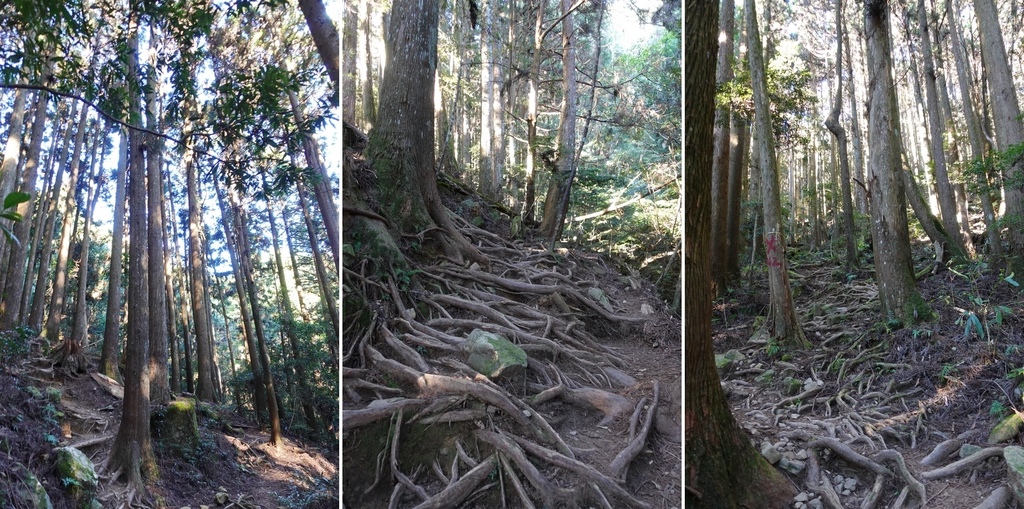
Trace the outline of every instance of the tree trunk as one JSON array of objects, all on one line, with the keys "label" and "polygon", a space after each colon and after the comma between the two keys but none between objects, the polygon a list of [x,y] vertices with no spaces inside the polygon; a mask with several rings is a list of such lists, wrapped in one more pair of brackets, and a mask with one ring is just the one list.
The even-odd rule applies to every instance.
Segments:
[{"label": "tree trunk", "polygon": [[[87,129],[87,117],[88,109],[82,108],[78,122],[68,181],[71,186],[65,196],[61,234],[56,265],[54,269],[55,274],[51,289],[51,298],[43,335],[53,342],[59,340],[59,331],[63,315],[64,301],[66,297],[67,265],[73,231],[72,223],[77,215],[75,196],[75,190],[79,183],[79,170],[84,138]],[[43,263],[48,263],[44,258]]]},{"label": "tree trunk", "polygon": [[206,303],[207,288],[205,283],[206,263],[206,239],[202,221],[202,205],[199,199],[198,167],[193,157],[188,157],[186,161],[186,181],[188,200],[189,234],[189,252],[191,276],[190,296],[196,346],[196,353],[198,372],[197,397],[203,401],[215,401],[215,395],[212,365],[212,351],[211,327],[207,320]]},{"label": "tree trunk", "polygon": [[[731,104],[722,104],[715,110],[714,139],[714,150],[711,191],[711,271],[715,286],[715,294],[721,294],[725,291],[727,274],[728,214],[728,192],[730,185],[730,120]],[[734,0],[723,0],[721,5],[719,25],[716,85],[719,89],[734,78],[732,66],[735,11]]]},{"label": "tree trunk", "polygon": [[[974,7],[978,19],[982,50],[991,100],[996,139],[1000,150],[1005,151],[1014,146],[1024,142],[1024,127],[1021,123],[1021,113],[1012,76],[1010,71],[994,0],[974,0]],[[1010,268],[1016,273],[1024,273],[1024,229],[1021,225],[1024,218],[1024,196],[1021,185],[1021,173],[1024,169],[1024,157],[1019,157],[1005,166],[1003,173],[1006,214],[1005,218],[1009,220],[1008,237],[1010,246],[1009,253],[1013,258],[1009,261]]]},{"label": "tree trunk", "polygon": [[283,318],[282,329],[290,344],[299,387],[301,405],[308,425],[313,430],[318,429],[318,422],[316,418],[311,400],[311,391],[309,387],[305,366],[300,352],[298,335],[295,330],[294,315],[286,279],[283,258],[281,254],[279,234],[272,205],[268,196],[266,202],[278,275],[279,293]]},{"label": "tree trunk", "polygon": [[95,151],[97,146],[102,145],[99,167],[102,170],[106,154],[106,135],[111,131],[109,121],[103,128],[95,133],[96,139],[93,144],[93,155],[88,173],[89,184],[87,196],[78,273],[78,283],[72,332],[65,341],[66,346],[65,353],[71,359],[71,366],[75,371],[84,373],[87,368],[86,361],[81,354],[88,341],[87,294],[90,259],[91,229],[92,219],[98,197],[100,184],[103,179],[93,173],[95,166]]},{"label": "tree trunk", "polygon": [[899,174],[901,166],[899,136],[900,131],[895,88],[892,78],[891,49],[889,23],[889,8],[886,0],[869,0],[865,5],[865,31],[872,36],[868,39],[869,84],[869,108],[868,143],[871,148],[869,163],[869,197],[871,201],[872,234],[877,284],[882,305],[883,318],[911,325],[930,318],[932,313],[926,302],[919,295],[914,278],[904,191]]},{"label": "tree trunk", "polygon": [[563,96],[557,140],[558,154],[558,166],[556,171],[552,174],[545,200],[543,219],[539,230],[549,241],[549,249],[553,249],[553,245],[558,239],[564,218],[562,211],[567,209],[575,173],[575,160],[577,83],[575,75],[576,57],[572,0],[561,0],[562,8],[562,40]]},{"label": "tree trunk", "polygon": [[236,247],[237,229],[235,225],[234,214],[225,202],[221,188],[215,184],[214,186],[221,211],[227,249],[231,260],[243,329],[249,357],[252,376],[254,409],[260,426],[267,425],[268,405],[267,391],[264,383],[264,370],[270,367],[263,364],[258,353],[252,318],[246,297],[247,293],[242,272],[241,252]]},{"label": "tree trunk", "polygon": [[491,139],[493,122],[492,114],[493,96],[493,91],[491,75],[493,64],[490,52],[491,14],[492,9],[489,0],[481,0],[480,5],[482,21],[480,29],[480,122],[479,169],[478,189],[481,195],[491,197],[497,184],[494,178],[494,158]]},{"label": "tree trunk", "polygon": [[343,120],[356,126],[356,103],[357,79],[358,75],[356,63],[356,50],[358,34],[358,4],[355,0],[344,3],[344,12],[342,32],[344,40],[343,45],[346,50],[344,56],[345,61],[342,67],[344,72],[341,78],[341,92],[342,96],[341,107]]},{"label": "tree trunk", "polygon": [[918,20],[921,30],[921,40],[924,58],[924,77],[930,136],[930,147],[940,208],[944,227],[954,245],[950,246],[963,253],[969,240],[965,241],[957,216],[955,194],[949,179],[945,151],[943,145],[945,131],[941,117],[936,79],[936,71],[932,49],[931,37],[926,12],[925,1],[919,3]]},{"label": "tree trunk", "polygon": [[[731,152],[729,160],[728,220],[727,233],[726,268],[727,278],[731,279],[738,278],[740,274],[739,256],[745,241],[740,236],[740,226],[743,214],[742,203],[744,199],[743,188],[747,176],[748,156],[750,141],[750,127],[748,119],[742,117],[739,113],[734,111],[731,115]],[[748,64],[746,54],[746,46],[742,43],[739,50],[738,66],[745,69]],[[745,40],[745,24],[741,17],[740,30],[740,40]],[[740,16],[747,15],[744,10]]]},{"label": "tree trunk", "polygon": [[[61,147],[55,159],[50,159],[47,164],[56,164],[57,168],[56,175],[46,202],[46,208],[45,218],[40,215],[33,238],[32,244],[41,246],[41,252],[36,253],[35,259],[30,259],[26,276],[30,275],[32,269],[38,260],[38,268],[35,272],[36,279],[34,292],[30,292],[31,288],[28,282],[32,279],[26,278],[26,289],[22,297],[26,298],[32,293],[30,308],[27,309],[28,315],[28,324],[32,329],[41,330],[46,301],[45,297],[50,265],[50,260],[54,245],[55,227],[61,192],[66,165],[64,164],[75,124],[69,121],[62,137]],[[69,120],[75,117],[78,105],[76,101],[72,106],[72,111]],[[44,207],[37,207],[36,210],[41,212]]]},{"label": "tree trunk", "polygon": [[810,348],[809,343],[796,316],[789,285],[785,244],[785,236],[782,231],[782,224],[777,164],[771,118],[768,101],[765,66],[753,0],[746,0],[745,9],[748,13],[746,22],[751,78],[755,108],[755,129],[757,133],[757,152],[760,164],[764,222],[764,238],[769,279],[769,288],[771,305],[767,324],[771,340],[782,346],[797,348]]},{"label": "tree trunk", "polygon": [[836,5],[837,48],[836,55],[837,81],[833,106],[825,124],[836,140],[839,159],[843,214],[844,232],[846,247],[846,267],[849,272],[858,266],[854,231],[853,208],[851,193],[851,178],[850,174],[846,132],[839,120],[842,113],[843,96],[842,91],[843,72],[842,57],[842,48],[844,39],[842,18],[843,6],[842,0],[837,0]]},{"label": "tree trunk", "polygon": [[[154,405],[166,405],[171,399],[168,371],[167,308],[165,270],[165,253],[168,246],[164,245],[165,232],[163,203],[164,199],[162,171],[162,141],[157,137],[150,135],[145,140],[147,149],[148,205],[147,243],[149,251],[148,267],[149,319],[149,336],[150,346],[149,367],[151,383],[150,402]],[[155,71],[156,62],[155,52],[151,51],[148,81],[150,85],[146,97],[147,110],[145,115],[148,128],[159,133],[160,127],[157,117],[157,98],[160,93],[160,88]],[[151,27],[150,36],[150,49],[154,48],[155,40],[158,35]]]},{"label": "tree trunk", "polygon": [[[34,192],[38,173],[38,163],[47,116],[47,106],[50,94],[41,91],[37,96],[29,148],[23,169],[20,183],[16,186],[16,190],[28,193],[38,199],[38,194]],[[24,280],[18,277],[7,279],[0,305],[0,330],[12,330],[21,320],[19,305],[21,301],[22,292],[26,290]],[[25,202],[18,205],[14,211],[22,215],[22,220],[16,223],[13,227],[15,238],[27,240],[33,217],[30,213],[31,202]],[[23,274],[26,270],[26,247],[24,242],[11,247],[8,267],[8,274]],[[42,82],[49,79],[50,71],[49,68],[44,74]]]},{"label": "tree trunk", "polygon": [[[951,43],[952,47],[964,112],[965,124],[971,149],[971,160],[978,160],[986,156],[980,123],[976,111],[975,95],[971,85],[974,81],[964,53],[964,43],[960,33],[959,23],[955,16],[950,15],[950,30],[952,37]],[[995,215],[991,195],[990,185],[986,172],[978,175],[977,180],[983,213],[983,219],[986,226],[986,237],[989,252],[995,266],[1002,263],[1002,247],[998,228],[995,222]],[[951,0],[946,0],[946,10],[948,14],[954,12]]]},{"label": "tree trunk", "polygon": [[852,58],[848,33],[844,33],[843,37],[848,68],[850,75],[849,97],[850,105],[851,128],[853,132],[853,158],[855,179],[862,184],[855,188],[854,195],[858,211],[863,214],[868,214],[868,201],[865,187],[866,183],[864,175],[864,151],[862,143],[862,133],[859,122],[860,115],[858,106],[856,90],[857,74],[854,70],[854,64]]},{"label": "tree trunk", "polygon": [[111,378],[121,380],[118,368],[121,304],[122,259],[124,226],[126,171],[129,147],[127,130],[122,130],[120,153],[115,176],[115,201],[113,211],[112,240],[110,251],[110,266],[109,270],[104,334],[98,371]]},{"label": "tree trunk", "polygon": [[332,287],[323,259],[314,227],[306,201],[304,187],[300,184],[298,191],[299,198],[304,220],[312,251],[319,289],[329,318],[336,335],[340,336],[339,311],[337,300],[335,296],[337,292]]},{"label": "tree trunk", "polygon": [[[372,162],[382,184],[380,198],[387,215],[403,233],[418,233],[438,225],[444,234],[436,236],[447,254],[460,261],[464,257],[489,267],[488,259],[457,230],[440,198],[436,184],[434,148],[432,83],[436,64],[438,6],[436,1],[395,0],[391,12],[402,13],[392,18],[387,36],[388,64],[385,69],[385,78],[381,83],[377,125],[370,134],[367,156]],[[331,225],[325,222],[331,236]]]},{"label": "tree trunk", "polygon": [[538,88],[542,48],[544,31],[542,26],[543,16],[548,0],[538,0],[536,8],[536,19],[534,29],[534,42],[530,73],[528,77],[528,108],[526,117],[527,129],[527,154],[525,162],[526,185],[525,198],[522,213],[524,223],[534,223],[535,195],[535,183],[536,165],[539,156],[537,142],[538,98]]},{"label": "tree trunk", "polygon": [[714,362],[711,324],[712,308],[709,238],[712,159],[712,134],[714,102],[714,41],[718,2],[687,2],[686,7],[686,110],[685,156],[687,163],[684,188],[686,205],[685,276],[689,290],[685,303],[686,338],[685,344],[685,455],[686,471],[684,475],[686,507],[731,508],[770,508],[783,507],[790,503],[794,492],[787,480],[767,463],[754,448],[729,411]]},{"label": "tree trunk", "polygon": [[[129,195],[129,239],[128,334],[125,350],[125,380],[121,422],[107,464],[107,472],[119,472],[125,476],[129,489],[141,494],[145,492],[142,476],[144,471],[152,479],[157,469],[150,438],[149,361],[149,299],[147,269],[148,264],[146,203],[147,192],[142,133],[131,131],[129,135],[130,151],[128,173]],[[129,37],[129,54],[128,77],[129,83],[139,83],[135,70],[138,66],[138,25]],[[130,91],[132,118],[140,118],[138,89],[133,87]]]},{"label": "tree trunk", "polygon": [[299,0],[298,4],[304,16],[319,54],[336,89],[339,87],[340,61],[339,55],[340,47],[339,35],[332,21],[328,16],[322,0]]}]

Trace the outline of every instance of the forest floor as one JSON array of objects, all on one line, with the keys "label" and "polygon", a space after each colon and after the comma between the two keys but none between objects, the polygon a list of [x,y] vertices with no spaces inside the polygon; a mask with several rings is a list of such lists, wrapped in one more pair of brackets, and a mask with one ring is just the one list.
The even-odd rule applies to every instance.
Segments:
[{"label": "forest floor", "polygon": [[[679,509],[682,497],[681,390],[681,319],[659,298],[654,283],[596,253],[575,249],[548,250],[541,240],[514,236],[508,219],[458,182],[446,177],[441,186],[442,197],[461,233],[489,259],[488,267],[451,260],[430,243],[428,232],[403,236],[400,247],[409,266],[381,263],[370,242],[346,221],[343,283],[344,313],[342,403],[342,500],[345,508],[549,508],[574,507]],[[527,368],[488,378],[468,366],[467,336],[477,329],[501,335],[527,353]],[[345,209],[346,219],[377,216],[375,174],[360,152],[361,144],[346,140],[346,172],[367,197],[367,210]]]},{"label": "forest floor", "polygon": [[[716,355],[736,349],[743,357],[719,368],[735,417],[766,456],[781,452],[798,495],[791,507],[918,507],[958,509],[976,507],[1009,480],[1001,451],[991,449],[992,457],[980,461],[989,451],[968,455],[970,447],[989,448],[988,435],[999,421],[1021,407],[1018,372],[1024,365],[1024,297],[1013,279],[976,261],[931,271],[918,280],[920,291],[938,317],[908,329],[882,320],[871,260],[861,259],[861,269],[849,274],[839,262],[820,253],[795,253],[789,269],[799,318],[813,347],[805,351],[781,351],[767,344],[761,325],[768,304],[766,277],[745,279],[743,288],[716,301],[713,326]],[[929,248],[918,248],[915,265],[919,271],[935,261]],[[924,459],[943,441],[951,453]],[[994,446],[1022,445],[1020,435],[1015,436]],[[955,464],[963,455],[971,459]],[[899,466],[901,455],[906,469]]]},{"label": "forest floor", "polygon": [[[238,509],[333,508],[338,506],[338,451],[287,436],[281,449],[269,446],[269,433],[258,430],[250,413],[238,413],[231,406],[204,406],[205,411],[198,411],[199,453],[193,456],[175,454],[156,438],[153,443],[159,469],[159,478],[147,481],[148,494],[140,502],[137,497],[131,508],[224,507],[215,501],[218,493],[226,493],[227,505]],[[96,373],[71,375],[52,365],[40,347],[41,339],[35,339],[28,356],[5,366],[0,376],[0,444],[4,449],[0,455],[0,492],[12,494],[20,490],[24,472],[18,464],[24,465],[40,479],[56,509],[77,507],[53,468],[54,448],[70,445],[82,450],[92,461],[100,478],[96,498],[106,508],[125,507],[126,489],[123,480],[113,482],[104,467],[119,427],[122,400],[114,394],[121,388],[114,382],[104,382]],[[16,509],[25,501],[6,500]]]}]

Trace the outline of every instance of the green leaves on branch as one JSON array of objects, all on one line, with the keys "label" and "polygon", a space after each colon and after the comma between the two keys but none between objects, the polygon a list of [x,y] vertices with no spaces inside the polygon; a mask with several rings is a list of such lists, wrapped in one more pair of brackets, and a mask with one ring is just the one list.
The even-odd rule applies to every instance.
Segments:
[{"label": "green leaves on branch", "polygon": [[[3,203],[3,208],[0,212],[0,218],[16,222],[22,220],[22,215],[14,210],[17,206],[30,200],[30,195],[23,192],[12,192],[5,197]],[[0,229],[9,242],[19,245],[19,241],[6,223],[0,223]]]}]

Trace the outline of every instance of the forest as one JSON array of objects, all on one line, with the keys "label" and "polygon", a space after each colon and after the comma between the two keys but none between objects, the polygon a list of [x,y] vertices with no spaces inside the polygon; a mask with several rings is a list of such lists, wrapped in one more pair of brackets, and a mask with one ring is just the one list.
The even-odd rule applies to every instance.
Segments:
[{"label": "forest", "polygon": [[342,18],[341,106],[343,131],[341,309],[342,505],[351,508],[547,507],[678,508],[682,499],[681,414],[681,141],[681,2],[618,0],[393,0],[389,2],[348,1]]},{"label": "forest", "polygon": [[0,4],[0,200],[0,411],[0,508],[236,506],[240,507],[337,507],[339,498],[339,275],[341,247],[338,232],[339,159],[333,146],[340,76],[338,33],[320,0],[285,1],[133,0],[16,0]]},{"label": "forest", "polygon": [[1024,386],[1024,307],[1019,280],[1024,272],[1024,122],[1019,105],[1024,85],[1024,18],[1017,0],[722,1],[685,3],[684,159],[685,171],[684,495],[686,507],[807,508],[1000,508],[1024,506],[1024,450],[1020,436]]}]

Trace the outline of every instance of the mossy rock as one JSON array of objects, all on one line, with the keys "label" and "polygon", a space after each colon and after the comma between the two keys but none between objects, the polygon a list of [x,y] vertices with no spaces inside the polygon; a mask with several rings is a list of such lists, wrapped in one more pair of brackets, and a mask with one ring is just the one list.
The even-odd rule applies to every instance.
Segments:
[{"label": "mossy rock", "polygon": [[88,507],[93,499],[98,482],[98,477],[92,462],[82,451],[73,447],[63,447],[56,449],[56,472],[62,486],[81,507]]},{"label": "mossy rock", "polygon": [[192,460],[198,457],[200,443],[196,413],[196,401],[190,398],[179,398],[152,413],[151,424],[154,439],[163,447],[177,454],[184,459]]},{"label": "mossy rock", "polygon": [[467,364],[475,370],[489,378],[510,377],[527,367],[527,354],[518,346],[499,335],[476,329],[471,332],[463,347],[468,354]]},{"label": "mossy rock", "polygon": [[1007,446],[1003,451],[1003,456],[1006,462],[1009,485],[1013,492],[1013,496],[1017,503],[1016,505],[1024,504],[1024,448],[1017,446]]},{"label": "mossy rock", "polygon": [[988,444],[996,444],[1004,442],[1013,438],[1019,433],[1021,428],[1024,424],[1020,414],[1015,413],[1003,419],[993,430],[988,437]]},{"label": "mossy rock", "polygon": [[25,477],[23,481],[23,488],[20,494],[22,500],[28,503],[30,508],[37,509],[53,509],[52,502],[45,488],[35,475],[25,469]]}]

